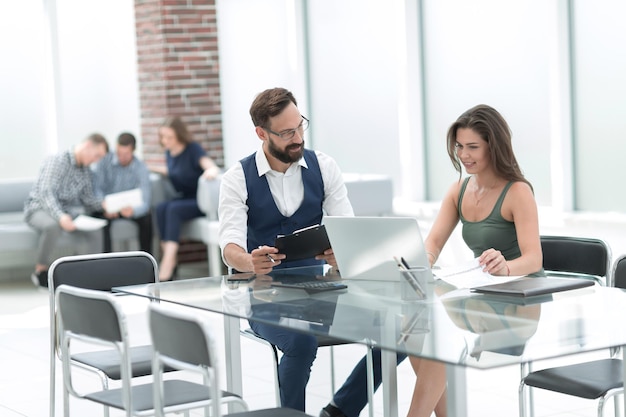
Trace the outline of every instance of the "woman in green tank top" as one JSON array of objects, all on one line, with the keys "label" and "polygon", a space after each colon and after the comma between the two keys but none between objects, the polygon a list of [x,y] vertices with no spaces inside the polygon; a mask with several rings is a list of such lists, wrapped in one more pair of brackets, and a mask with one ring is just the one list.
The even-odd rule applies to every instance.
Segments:
[{"label": "woman in green tank top", "polygon": [[[511,132],[507,123],[498,111],[486,105],[478,105],[463,113],[449,128],[447,136],[447,148],[450,159],[459,176],[459,180],[453,183],[443,198],[439,212],[431,230],[425,241],[425,245],[430,264],[434,264],[459,221],[463,224],[462,235],[465,242],[477,258],[485,271],[493,275],[528,275],[543,276],[542,257],[538,221],[538,212],[531,184],[525,179],[516,160],[511,143]],[[429,417],[434,409],[437,417],[447,417],[445,392],[446,382],[445,364],[411,357],[410,361],[414,370],[418,376],[408,414],[409,417]],[[462,180],[462,167],[469,176]]]}]

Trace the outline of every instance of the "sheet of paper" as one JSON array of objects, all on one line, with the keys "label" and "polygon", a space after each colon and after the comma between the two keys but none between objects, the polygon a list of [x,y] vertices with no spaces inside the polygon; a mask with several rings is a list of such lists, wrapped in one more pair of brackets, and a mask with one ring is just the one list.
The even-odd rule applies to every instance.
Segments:
[{"label": "sheet of paper", "polygon": [[74,219],[74,223],[78,230],[85,231],[92,231],[100,229],[104,227],[107,223],[107,219],[101,219],[88,216],[84,215],[80,215]]},{"label": "sheet of paper", "polygon": [[119,212],[122,208],[127,207],[136,207],[142,205],[142,196],[141,189],[135,187],[135,189],[106,195],[104,200],[106,205],[106,208],[109,213],[115,213]]},{"label": "sheet of paper", "polygon": [[478,257],[468,262],[451,267],[445,267],[433,270],[433,274],[444,281],[460,289],[465,288],[471,288],[481,286],[506,282],[520,277],[518,276],[494,276],[484,272],[478,261]]}]

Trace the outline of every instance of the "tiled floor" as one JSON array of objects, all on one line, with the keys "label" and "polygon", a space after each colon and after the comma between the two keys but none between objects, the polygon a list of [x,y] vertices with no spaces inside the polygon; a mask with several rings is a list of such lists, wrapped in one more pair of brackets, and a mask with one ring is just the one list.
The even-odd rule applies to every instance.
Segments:
[{"label": "tiled floor", "polygon": [[[0,361],[2,372],[0,376],[0,417],[36,416],[48,416],[49,383],[48,332],[48,293],[33,287],[26,276],[22,281],[0,282]],[[520,370],[515,366],[486,371],[468,370],[468,405],[467,416],[496,417],[517,415],[517,390]],[[253,409],[274,405],[274,400],[271,361],[268,349],[255,342],[242,339],[245,399]],[[536,397],[536,416],[596,416],[596,402],[548,393],[539,393]],[[331,391],[329,379],[329,353],[327,347],[319,350],[307,391],[307,413],[314,415],[329,401]],[[336,372],[338,385],[347,376],[364,351],[363,346],[347,345],[335,347],[337,367]],[[415,377],[407,360],[398,367],[400,416],[405,416]],[[141,311],[145,306],[144,302],[128,298],[125,302],[130,311],[131,325],[140,339],[148,336],[143,331],[145,324]],[[88,402],[71,399],[72,416],[101,416],[101,408]],[[181,269],[183,276],[203,275],[207,265],[197,265]],[[208,315],[206,319],[211,321],[217,335],[221,334],[221,317]],[[382,416],[382,402],[381,393],[377,393],[374,403],[377,416]],[[62,415],[60,390],[57,390],[57,415]],[[80,375],[82,382],[96,384],[96,380],[86,375]],[[57,372],[57,387],[61,383],[60,372]],[[608,408],[607,416],[613,416],[612,406]],[[111,416],[118,416],[122,413],[111,412]],[[367,416],[366,409],[360,415]]]}]

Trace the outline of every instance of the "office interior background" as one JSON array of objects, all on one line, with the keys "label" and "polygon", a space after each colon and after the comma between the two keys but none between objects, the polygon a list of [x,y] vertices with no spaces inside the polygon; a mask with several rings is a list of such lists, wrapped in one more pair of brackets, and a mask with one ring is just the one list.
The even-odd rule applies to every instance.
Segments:
[{"label": "office interior background", "polygon": [[[538,204],[555,212],[596,213],[599,218],[626,212],[626,193],[621,193],[626,124],[626,34],[622,23],[626,18],[626,3],[619,0],[513,0],[504,2],[496,0],[217,0],[204,2],[178,1],[187,7],[197,3],[216,8],[223,143],[223,165],[227,168],[259,146],[247,111],[256,93],[278,85],[293,90],[303,114],[312,120],[306,135],[307,146],[333,155],[344,172],[383,174],[393,178],[395,199],[409,203],[437,202],[457,176],[448,159],[445,142],[447,128],[463,111],[481,102],[499,109],[511,126],[515,151],[525,176],[533,183]],[[45,155],[71,147],[92,132],[102,132],[112,144],[121,131],[131,131],[144,142],[157,131],[142,131],[138,86],[135,5],[143,0],[24,0],[0,5],[0,51],[3,56],[0,103],[4,149],[0,156],[0,178],[35,177]]]}]

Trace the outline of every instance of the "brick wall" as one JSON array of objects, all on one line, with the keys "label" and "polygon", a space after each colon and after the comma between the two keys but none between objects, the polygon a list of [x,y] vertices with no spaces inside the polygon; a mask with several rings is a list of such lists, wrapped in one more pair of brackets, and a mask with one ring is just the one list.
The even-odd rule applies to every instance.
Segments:
[{"label": "brick wall", "polygon": [[[223,166],[223,146],[219,81],[218,42],[215,0],[135,0],[135,11],[140,98],[141,134],[144,161],[152,168],[164,165],[164,153],[158,141],[158,128],[166,117],[178,115],[187,123],[195,141],[199,142],[218,165]],[[200,242],[181,242],[179,253],[179,263],[206,260],[206,247]]]},{"label": "brick wall", "polygon": [[158,142],[158,127],[167,116],[178,115],[187,123],[195,139],[219,165],[223,167],[223,156],[217,30],[215,0],[135,0],[135,9],[140,97],[141,131],[143,146],[143,158],[150,167],[164,166],[164,153]]}]

